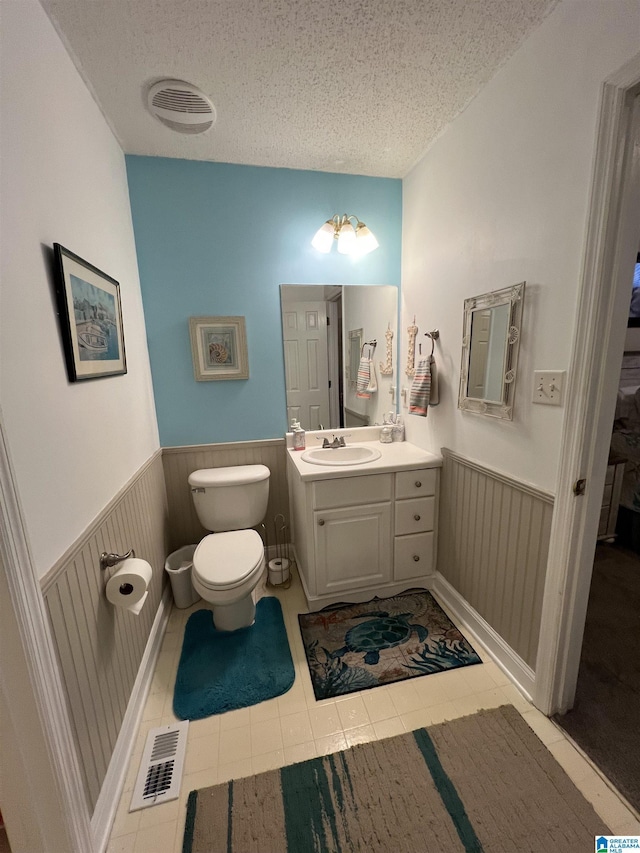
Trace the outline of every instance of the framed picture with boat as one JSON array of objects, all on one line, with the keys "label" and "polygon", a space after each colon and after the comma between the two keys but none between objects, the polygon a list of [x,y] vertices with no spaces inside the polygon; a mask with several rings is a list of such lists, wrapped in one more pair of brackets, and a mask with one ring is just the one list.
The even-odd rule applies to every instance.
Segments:
[{"label": "framed picture with boat", "polygon": [[247,379],[249,374],[245,320],[244,316],[217,316],[215,317],[190,317],[189,324],[195,381]]},{"label": "framed picture with boat", "polygon": [[69,381],[72,382],[127,373],[126,363],[119,283],[114,279],[59,244],[54,243],[56,291],[61,331]]}]

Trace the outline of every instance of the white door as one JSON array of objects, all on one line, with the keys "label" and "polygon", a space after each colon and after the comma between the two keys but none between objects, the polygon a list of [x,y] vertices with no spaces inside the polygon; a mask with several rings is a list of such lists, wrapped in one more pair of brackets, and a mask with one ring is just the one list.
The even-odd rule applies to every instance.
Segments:
[{"label": "white door", "polygon": [[[632,95],[640,81],[640,59],[633,60],[604,85],[583,279],[570,373],[572,380],[567,400],[559,473],[560,486],[555,502],[536,668],[535,703],[545,714],[562,713],[572,707],[575,694],[612,425],[629,307],[632,275],[640,231],[640,98]],[[586,490],[577,488],[580,483],[586,484]]]},{"label": "white door", "polygon": [[297,418],[305,430],[314,430],[329,426],[329,393],[327,327],[325,301],[291,303],[283,311],[283,331],[285,362],[287,410],[288,423]]},{"label": "white door", "polygon": [[467,396],[481,400],[485,398],[485,383],[487,368],[491,322],[491,310],[473,311],[472,321],[471,340],[469,362],[470,366],[468,380]]}]

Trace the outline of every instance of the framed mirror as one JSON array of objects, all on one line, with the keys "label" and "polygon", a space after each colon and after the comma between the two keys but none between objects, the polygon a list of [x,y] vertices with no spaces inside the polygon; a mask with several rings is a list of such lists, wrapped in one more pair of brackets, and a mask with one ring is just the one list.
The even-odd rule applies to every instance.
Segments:
[{"label": "framed mirror", "polygon": [[515,392],[525,286],[523,282],[510,287],[467,299],[464,303],[462,358],[458,407],[463,410],[511,420],[513,416],[513,403]]},{"label": "framed mirror", "polygon": [[[306,430],[364,426],[382,423],[384,413],[391,410],[397,397],[397,337],[398,289],[390,285],[280,285],[287,414],[287,425],[296,417]],[[376,371],[377,391],[368,399],[359,398],[356,393],[356,383],[363,342],[377,340],[377,346],[372,356]],[[392,374],[381,371],[386,353],[385,340],[388,333],[396,346],[392,351]]]}]

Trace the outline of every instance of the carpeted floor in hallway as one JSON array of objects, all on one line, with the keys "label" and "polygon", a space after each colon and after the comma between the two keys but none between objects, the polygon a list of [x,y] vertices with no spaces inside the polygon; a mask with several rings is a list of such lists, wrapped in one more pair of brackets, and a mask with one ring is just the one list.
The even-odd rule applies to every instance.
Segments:
[{"label": "carpeted floor in hallway", "polygon": [[592,759],[636,809],[640,810],[640,739],[638,735],[640,700],[640,555],[618,545],[602,543],[597,546],[582,652],[575,706],[568,714],[554,718]]}]

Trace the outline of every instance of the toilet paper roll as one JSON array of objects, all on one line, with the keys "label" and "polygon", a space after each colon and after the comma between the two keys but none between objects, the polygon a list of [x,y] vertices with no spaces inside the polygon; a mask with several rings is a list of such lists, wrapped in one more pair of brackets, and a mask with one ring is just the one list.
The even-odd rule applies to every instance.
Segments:
[{"label": "toilet paper roll", "polygon": [[290,572],[290,562],[287,558],[273,559],[268,562],[268,574],[269,582],[276,585],[286,582],[289,578]]},{"label": "toilet paper roll", "polygon": [[147,561],[137,558],[130,558],[122,562],[120,567],[112,576],[106,584],[106,596],[108,601],[116,607],[128,610],[138,616],[148,595],[148,587],[153,575],[153,569]]}]

